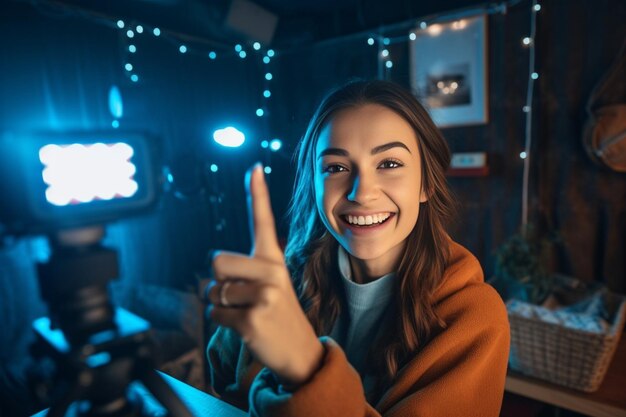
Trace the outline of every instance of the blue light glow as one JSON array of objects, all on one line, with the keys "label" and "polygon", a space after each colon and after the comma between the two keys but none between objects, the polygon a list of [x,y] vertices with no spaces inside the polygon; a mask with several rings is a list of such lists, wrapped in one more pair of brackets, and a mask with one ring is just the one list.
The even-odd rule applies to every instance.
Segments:
[{"label": "blue light glow", "polygon": [[382,50],[381,55],[384,57],[388,57],[389,55],[389,51],[387,49],[383,49],[385,50]]},{"label": "blue light glow", "polygon": [[272,80],[273,76],[272,74],[268,72],[268,73],[265,74],[265,79],[269,81],[270,80]]},{"label": "blue light glow", "polygon": [[179,48],[180,53],[184,54],[185,53],[187,52],[187,47],[185,45],[181,45]]},{"label": "blue light glow", "polygon": [[239,54],[240,58],[246,58],[247,54],[246,51],[240,51]]},{"label": "blue light glow", "polygon": [[386,37],[383,40],[383,44],[385,45],[389,45],[390,43],[390,39]]},{"label": "blue light glow", "polygon": [[256,50],[260,50],[261,48],[261,44],[258,42],[254,42],[253,47]]},{"label": "blue light glow", "polygon": [[243,47],[242,49],[242,45],[238,44],[236,44],[234,48],[236,52],[238,52],[242,51]]},{"label": "blue light glow", "polygon": [[264,57],[263,58],[263,63],[268,64],[270,63],[270,58],[266,56]]},{"label": "blue light glow", "polygon": [[216,60],[217,55],[214,51],[210,51],[208,55],[210,59],[214,60],[215,58]]},{"label": "blue light glow", "polygon": [[368,45],[374,45],[375,41],[374,42],[374,38],[370,37],[367,41]]},{"label": "blue light glow", "polygon": [[125,69],[128,71],[132,71],[133,67],[133,65],[129,63],[125,64]]},{"label": "blue light glow", "polygon": [[153,30],[154,37],[155,36],[160,36],[161,32],[161,30],[157,27],[156,26]]},{"label": "blue light glow", "polygon": [[132,147],[125,143],[106,144],[97,143],[92,145],[76,144],[62,146],[53,144],[42,147],[39,152],[39,159],[45,167],[42,172],[43,181],[49,186],[46,190],[46,199],[52,204],[58,206],[64,206],[72,204],[86,203],[96,200],[110,200],[116,198],[124,198],[133,196],[138,191],[138,183],[132,179],[137,170],[135,166],[130,160],[134,153]]},{"label": "blue light glow", "polygon": [[411,32],[409,35],[409,39],[412,41],[416,40],[417,36],[414,32]]},{"label": "blue light glow", "polygon": [[139,78],[137,74],[132,74],[131,77],[130,76],[132,82],[138,82]]},{"label": "blue light glow", "polygon": [[96,368],[108,364],[111,360],[111,356],[109,352],[104,351],[92,355],[86,358],[87,365],[91,368]]},{"label": "blue light glow", "polygon": [[115,129],[119,128],[119,120],[113,120],[112,123],[111,122],[113,128]]},{"label": "blue light glow", "polygon": [[267,52],[267,56],[270,57],[274,57],[275,55],[275,51],[273,49],[269,49]]},{"label": "blue light glow", "polygon": [[267,98],[271,97],[271,91],[269,90],[264,90],[263,95],[266,99]]},{"label": "blue light glow", "polygon": [[281,149],[282,147],[282,141],[279,139],[272,139],[270,142],[269,146],[272,151],[277,151]]},{"label": "blue light glow", "polygon": [[261,143],[261,147],[265,149],[266,148],[268,148],[269,144],[270,143],[266,140],[263,140]]},{"label": "blue light glow", "polygon": [[227,127],[222,129],[216,130],[213,135],[213,139],[219,144],[226,147],[238,147],[242,145],[245,141],[245,135],[240,131],[233,127]]},{"label": "blue light glow", "polygon": [[131,44],[128,48],[130,53],[135,53],[136,51],[136,46]]},{"label": "blue light glow", "polygon": [[256,111],[256,115],[259,117],[262,117],[264,114],[264,110],[262,108],[258,108]]},{"label": "blue light glow", "polygon": [[218,171],[218,166],[215,164],[211,164],[210,168],[211,172],[215,172],[214,173]]},{"label": "blue light glow", "polygon": [[392,68],[393,66],[393,65],[392,61],[387,61],[385,65],[386,65],[387,68]]},{"label": "blue light glow", "polygon": [[539,74],[535,72],[534,71],[531,75],[531,77],[534,81],[535,80],[539,78]]},{"label": "blue light glow", "polygon": [[121,93],[119,89],[116,85],[112,85],[109,91],[108,100],[109,110],[114,119],[120,119],[123,115],[123,103]]},{"label": "blue light glow", "polygon": [[264,171],[266,174],[270,174],[272,172],[272,168],[270,166],[266,166],[265,168],[264,166]]},{"label": "blue light glow", "polygon": [[143,34],[143,26],[139,25],[137,25],[135,31],[136,29],[136,32],[141,34],[142,32]]},{"label": "blue light glow", "polygon": [[134,32],[132,30],[128,30],[127,33],[126,32],[128,38],[133,38],[134,36]]},{"label": "blue light glow", "polygon": [[123,20],[118,20],[117,23],[117,27],[121,29],[124,28],[125,24]]}]

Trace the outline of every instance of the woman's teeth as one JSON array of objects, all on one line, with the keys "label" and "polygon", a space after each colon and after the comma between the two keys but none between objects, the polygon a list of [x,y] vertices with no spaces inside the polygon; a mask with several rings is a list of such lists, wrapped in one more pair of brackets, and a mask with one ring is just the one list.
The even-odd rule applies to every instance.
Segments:
[{"label": "woman's teeth", "polygon": [[382,213],[378,214],[363,216],[356,216],[348,215],[344,216],[348,223],[355,225],[367,225],[378,224],[382,223],[388,219],[392,215],[389,213]]}]

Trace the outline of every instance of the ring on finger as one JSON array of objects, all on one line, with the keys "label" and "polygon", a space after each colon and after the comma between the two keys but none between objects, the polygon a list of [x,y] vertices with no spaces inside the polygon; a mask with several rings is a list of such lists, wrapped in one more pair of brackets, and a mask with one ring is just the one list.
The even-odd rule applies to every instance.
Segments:
[{"label": "ring on finger", "polygon": [[222,307],[227,307],[231,306],[231,305],[226,296],[227,287],[231,285],[231,282],[227,280],[221,286],[219,292],[219,300]]}]

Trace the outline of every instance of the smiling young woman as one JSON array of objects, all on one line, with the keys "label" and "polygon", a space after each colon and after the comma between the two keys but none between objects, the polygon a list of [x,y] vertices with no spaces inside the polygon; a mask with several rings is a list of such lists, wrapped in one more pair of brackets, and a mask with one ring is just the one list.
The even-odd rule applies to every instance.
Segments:
[{"label": "smiling young woman", "polygon": [[220,326],[208,345],[213,391],[224,399],[258,416],[498,416],[502,399],[509,346],[509,331],[505,307],[496,292],[484,282],[480,264],[468,251],[451,240],[444,228],[455,210],[444,174],[450,158],[447,144],[429,116],[412,94],[396,84],[383,81],[362,81],[349,84],[329,94],[314,115],[299,147],[297,172],[290,214],[290,232],[284,258],[277,244],[269,200],[260,168],[248,176],[255,249],[250,256],[220,253],[213,260],[216,283],[208,294],[213,304],[211,316]]}]

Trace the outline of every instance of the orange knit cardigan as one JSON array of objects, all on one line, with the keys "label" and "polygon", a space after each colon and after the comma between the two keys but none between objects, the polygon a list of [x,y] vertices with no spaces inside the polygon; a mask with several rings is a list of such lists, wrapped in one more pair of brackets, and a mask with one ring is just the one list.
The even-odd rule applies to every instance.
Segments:
[{"label": "orange knit cardigan", "polygon": [[240,408],[247,409],[249,399],[255,414],[276,417],[458,417],[498,417],[501,405],[508,359],[510,337],[506,309],[501,299],[492,287],[484,283],[482,270],[476,258],[463,247],[452,241],[450,260],[441,285],[435,292],[435,310],[448,326],[436,335],[403,367],[377,404],[367,404],[359,375],[349,363],[342,349],[332,339],[322,338],[326,352],[321,367],[308,382],[292,393],[281,393],[267,387],[272,374],[260,365],[252,359],[235,333],[231,329],[219,328],[211,340],[207,350],[214,394]]}]

